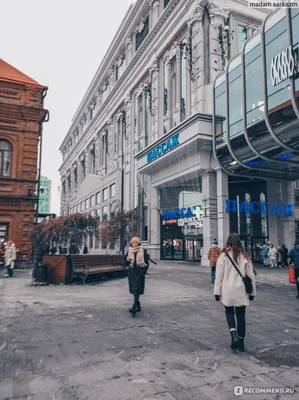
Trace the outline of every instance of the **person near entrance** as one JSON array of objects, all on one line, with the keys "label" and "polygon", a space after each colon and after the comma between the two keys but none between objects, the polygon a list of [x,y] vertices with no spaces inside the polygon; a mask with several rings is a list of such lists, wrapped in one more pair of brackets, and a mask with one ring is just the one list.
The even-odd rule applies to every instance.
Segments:
[{"label": "person near entrance", "polygon": [[297,294],[296,298],[299,299],[299,242],[296,242],[293,249],[289,251],[290,264],[293,264],[295,274],[297,290]]},{"label": "person near entrance", "polygon": [[140,237],[133,237],[130,242],[130,246],[128,251],[125,257],[125,265],[129,266],[128,277],[129,285],[129,289],[130,293],[134,296],[134,301],[133,306],[128,310],[132,315],[136,315],[136,313],[141,311],[141,305],[139,299],[140,295],[144,294],[145,279],[145,275],[149,266],[149,258],[146,250],[142,247]]},{"label": "person near entrance", "polygon": [[5,266],[7,269],[7,275],[6,273],[5,277],[13,277],[14,261],[15,263],[16,257],[16,248],[14,242],[11,240],[9,240],[5,248]]},{"label": "person near entrance", "polygon": [[[217,270],[214,290],[215,300],[221,301],[225,307],[225,312],[227,321],[231,336],[231,349],[238,349],[243,352],[244,350],[244,339],[246,330],[245,313],[246,308],[249,304],[249,300],[253,301],[256,294],[256,287],[252,264],[250,259],[243,247],[238,234],[232,233],[228,238],[225,246],[217,261]],[[243,280],[240,276],[233,264],[233,261],[242,275],[246,275],[251,279],[252,285],[252,289],[251,296],[247,294]]]},{"label": "person near entrance", "polygon": [[271,244],[270,247],[268,254],[269,255],[270,263],[271,263],[270,267],[273,268],[277,267],[277,251],[273,244]]},{"label": "person near entrance", "polygon": [[213,284],[215,281],[216,264],[219,256],[220,256],[221,252],[221,250],[219,246],[218,248],[218,243],[216,238],[215,238],[212,245],[209,249],[208,254],[208,258],[210,262],[211,272],[211,279]]}]

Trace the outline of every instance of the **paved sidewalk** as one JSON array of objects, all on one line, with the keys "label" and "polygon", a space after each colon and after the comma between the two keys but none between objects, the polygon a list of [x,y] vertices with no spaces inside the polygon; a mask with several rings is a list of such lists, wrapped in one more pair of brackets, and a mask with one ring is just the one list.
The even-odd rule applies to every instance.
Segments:
[{"label": "paved sidewalk", "polygon": [[246,345],[248,351],[244,354],[232,352],[229,347],[230,340],[222,305],[214,301],[213,288],[209,276],[209,268],[191,264],[160,262],[158,266],[150,268],[146,284],[146,293],[141,300],[144,311],[136,317],[131,317],[127,311],[132,301],[125,278],[86,285],[35,287],[30,287],[31,279],[28,271],[16,271],[16,276],[10,280],[4,280],[0,274],[0,400],[176,400],[230,400],[234,398],[233,390],[234,386],[266,388],[295,388],[298,392],[292,395],[274,394],[260,394],[242,395],[241,399],[294,399],[299,397],[299,340],[299,302],[294,285],[288,285],[287,270],[258,270],[258,296],[246,313],[248,318]]}]

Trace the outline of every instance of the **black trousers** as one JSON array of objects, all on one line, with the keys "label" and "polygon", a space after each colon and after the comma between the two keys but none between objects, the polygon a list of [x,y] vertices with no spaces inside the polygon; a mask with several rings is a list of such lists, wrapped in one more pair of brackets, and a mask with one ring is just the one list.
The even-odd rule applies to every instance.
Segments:
[{"label": "black trousers", "polygon": [[298,269],[294,269],[296,281],[296,283],[298,294],[299,296],[299,284],[298,280],[299,276],[299,269],[297,268]]},{"label": "black trousers", "polygon": [[238,337],[243,338],[245,337],[246,329],[246,325],[245,316],[246,306],[234,307],[226,307],[225,305],[225,312],[228,325],[229,329],[236,329],[237,331]]}]

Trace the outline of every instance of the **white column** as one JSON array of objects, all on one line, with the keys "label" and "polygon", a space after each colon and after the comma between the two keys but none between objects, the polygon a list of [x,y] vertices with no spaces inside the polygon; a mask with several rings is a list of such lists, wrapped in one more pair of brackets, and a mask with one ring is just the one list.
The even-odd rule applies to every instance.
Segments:
[{"label": "white column", "polygon": [[226,201],[229,197],[228,192],[228,176],[220,168],[217,172],[217,203],[218,225],[218,243],[220,247],[224,247],[224,245],[229,234],[229,213],[226,212]]},{"label": "white column", "polygon": [[208,265],[208,261],[207,254],[209,247],[212,245],[213,239],[217,237],[217,205],[216,174],[214,170],[207,170],[202,179],[202,194],[203,216],[203,244],[204,248],[202,262],[203,265]]},{"label": "white column", "polygon": [[160,259],[160,245],[161,247],[160,238],[160,198],[158,189],[152,187],[150,181],[150,193],[149,216],[149,245],[148,249],[150,254],[153,259]]}]

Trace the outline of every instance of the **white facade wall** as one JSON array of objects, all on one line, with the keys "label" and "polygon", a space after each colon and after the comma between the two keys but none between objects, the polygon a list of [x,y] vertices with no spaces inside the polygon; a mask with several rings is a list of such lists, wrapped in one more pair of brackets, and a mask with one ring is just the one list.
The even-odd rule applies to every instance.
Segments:
[{"label": "white facade wall", "polygon": [[[71,126],[60,147],[63,159],[60,171],[62,184],[61,197],[61,214],[65,215],[78,211],[90,211],[97,210],[102,217],[104,207],[110,208],[112,203],[120,203],[122,167],[124,167],[124,209],[132,209],[136,207],[136,177],[139,159],[145,147],[151,145],[167,132],[179,125],[183,118],[187,120],[198,113],[205,114],[212,114],[212,83],[217,74],[223,70],[226,59],[238,53],[238,25],[243,24],[249,36],[259,27],[266,14],[266,10],[250,9],[246,0],[227,1],[169,0],[166,9],[164,0],[138,0],[129,9],[105,57],[89,87],[75,115]],[[207,193],[206,205],[212,210],[204,224],[204,230],[210,231],[209,236],[217,235],[226,230],[227,222],[224,217],[222,202],[222,194],[216,193],[216,182],[227,192],[227,180],[221,171],[215,173],[215,164],[211,165],[211,147],[207,144],[211,139],[211,126],[207,128],[205,144],[200,151],[202,176]],[[151,207],[156,209],[156,214],[150,216],[150,232],[155,232],[149,247],[154,246],[156,253],[160,245],[158,220],[159,206],[157,185],[153,184],[149,193]],[[229,36],[230,46],[224,43],[222,55],[219,37],[219,26],[230,25]],[[149,20],[149,31],[136,52],[136,33],[146,30],[147,16]],[[182,75],[186,81],[184,117],[182,117],[181,92],[182,88],[181,83]],[[164,115],[164,88],[166,79],[169,91],[168,112]],[[148,128],[146,133],[144,117],[144,109],[148,108]],[[216,213],[217,207],[222,219],[217,231]],[[115,184],[115,193],[110,196],[110,187]],[[154,182],[159,177],[153,175],[150,181]],[[103,193],[108,187],[108,196],[104,198]],[[181,56],[185,57],[185,65],[181,63]],[[149,106],[149,91],[151,95],[151,110]],[[125,124],[125,135],[121,132]],[[94,203],[89,199],[94,195]],[[101,251],[101,246],[93,251]]]}]

